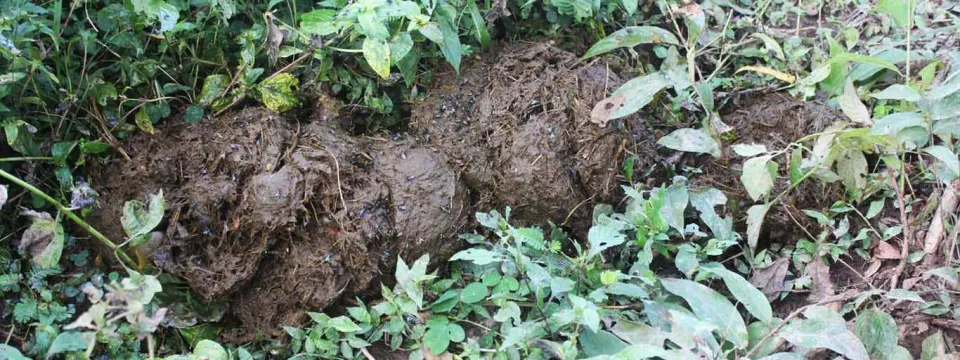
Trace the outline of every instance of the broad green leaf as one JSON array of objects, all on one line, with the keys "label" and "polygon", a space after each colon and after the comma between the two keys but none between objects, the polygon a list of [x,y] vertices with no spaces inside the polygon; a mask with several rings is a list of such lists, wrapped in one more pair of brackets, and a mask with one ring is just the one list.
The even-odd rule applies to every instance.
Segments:
[{"label": "broad green leaf", "polygon": [[582,347],[585,355],[590,357],[604,355],[613,355],[627,348],[628,344],[621,340],[612,333],[602,330],[598,332],[593,332],[589,330],[584,330],[579,336],[578,341]]},{"label": "broad green leaf", "polygon": [[871,134],[895,135],[904,129],[911,127],[918,127],[925,128],[926,125],[923,114],[916,112],[901,112],[885,116],[876,121],[876,122],[871,129]]},{"label": "broad green leaf", "polygon": [[89,341],[95,335],[91,332],[90,334],[72,331],[68,331],[58,335],[50,346],[46,355],[46,359],[49,359],[55,355],[67,352],[86,350],[88,346],[94,344]]},{"label": "broad green leaf", "polygon": [[862,151],[855,148],[850,148],[843,152],[843,154],[836,159],[837,165],[837,173],[841,178],[845,186],[849,190],[856,190],[863,189],[866,185],[866,176],[868,172],[868,163]]},{"label": "broad green leaf", "polygon": [[587,257],[592,258],[608,248],[620,245],[625,242],[626,236],[616,229],[608,225],[594,225],[588,232],[588,238],[590,245]]},{"label": "broad green leaf", "polygon": [[871,219],[878,215],[883,208],[885,204],[885,200],[881,199],[881,200],[872,201],[867,212],[865,215],[867,219]]},{"label": "broad green leaf", "polygon": [[651,102],[658,93],[670,84],[666,77],[658,72],[635,78],[621,85],[608,99],[622,99],[622,105],[612,112],[608,120],[616,119],[630,115],[638,111]]},{"label": "broad green leaf", "polygon": [[350,319],[344,316],[338,316],[329,320],[328,325],[333,328],[340,332],[345,333],[349,333],[356,332],[362,329],[357,325]]},{"label": "broad green leaf", "polygon": [[455,323],[448,323],[445,327],[448,333],[448,337],[451,342],[462,342],[465,338],[465,332],[463,328],[459,325]]},{"label": "broad green leaf", "polygon": [[747,157],[751,157],[762,154],[767,153],[766,145],[760,144],[738,144],[731,146],[732,151],[740,156]]},{"label": "broad green leaf", "polygon": [[638,344],[636,345],[632,345],[613,355],[603,355],[587,358],[587,360],[635,360],[651,358],[661,358],[670,359],[662,347],[654,346],[643,344]]},{"label": "broad green leaf", "polygon": [[770,323],[773,319],[773,313],[770,305],[763,293],[738,274],[727,269],[718,263],[709,263],[701,266],[701,268],[719,276],[724,282],[730,292],[738,301],[744,305],[751,314],[759,320],[765,323]]},{"label": "broad green leaf", "polygon": [[470,261],[481,266],[506,260],[506,257],[502,254],[489,250],[478,248],[471,248],[459,252],[449,259],[452,261],[460,260],[465,261]]},{"label": "broad green leaf", "polygon": [[762,358],[759,360],[803,360],[807,357],[803,354],[782,352],[784,353],[778,353],[769,355]]},{"label": "broad green leaf", "polygon": [[893,318],[889,315],[883,312],[871,309],[861,312],[855,323],[855,332],[863,344],[871,359],[887,359],[889,355],[894,353],[896,349],[899,336],[897,325]]},{"label": "broad green leaf", "polygon": [[747,235],[749,247],[755,251],[764,219],[766,214],[769,209],[769,204],[752,205],[747,211]]},{"label": "broad green leaf", "polygon": [[429,254],[425,254],[414,262],[412,267],[409,267],[399,255],[395,273],[395,277],[399,286],[404,290],[407,295],[419,308],[423,308],[423,289],[420,285],[420,282],[431,277],[426,275],[426,268],[429,261]]},{"label": "broad green leaf", "polygon": [[661,283],[667,291],[684,299],[696,316],[716,326],[721,334],[738,348],[746,348],[748,336],[746,326],[738,311],[723,295],[701,284],[692,281],[680,279],[661,279]]},{"label": "broad green leaf", "polygon": [[210,360],[228,360],[229,356],[225,349],[219,344],[213,341],[204,339],[199,341],[194,349],[193,354],[201,359]]},{"label": "broad green leaf", "polygon": [[413,40],[409,33],[404,32],[394,36],[390,43],[389,49],[391,62],[395,64],[400,59],[404,58],[409,53],[413,46]]},{"label": "broad green leaf", "polygon": [[[391,59],[391,51],[390,46],[383,40],[376,39],[371,37],[368,37],[364,39],[362,47],[363,56],[371,68],[384,79],[388,78],[390,73]],[[411,41],[411,48],[412,46],[412,39]]]},{"label": "broad green leaf", "polygon": [[451,19],[441,18],[437,25],[442,36],[440,43],[428,36],[431,40],[438,43],[442,54],[449,64],[453,66],[457,74],[459,74],[460,66],[463,50],[459,38],[455,23],[456,19]]},{"label": "broad green leaf", "polygon": [[960,175],[960,160],[955,153],[945,146],[939,145],[927,147],[922,151],[933,156],[944,164],[949,170],[953,172],[954,177]]},{"label": "broad green leaf", "polygon": [[338,31],[338,26],[334,25],[332,21],[334,16],[336,15],[336,11],[329,9],[319,9],[301,15],[300,31],[305,34],[319,36],[325,36],[333,34]]},{"label": "broad green leaf", "polygon": [[925,274],[929,275],[933,275],[939,277],[947,282],[952,285],[956,285],[958,282],[958,272],[956,268],[948,267],[941,267],[926,271]]},{"label": "broad green leaf", "polygon": [[194,125],[199,124],[204,115],[204,110],[202,107],[195,105],[190,105],[187,109],[184,114],[184,120],[189,123]]},{"label": "broad green leaf", "polygon": [[755,201],[760,199],[770,193],[773,188],[774,182],[773,174],[771,174],[769,165],[772,155],[765,155],[749,159],[744,162],[740,179],[748,194]]},{"label": "broad green leaf", "polygon": [[[934,360],[938,359],[942,356],[946,355],[947,349],[946,343],[943,334],[940,330],[938,330],[923,340],[920,360]],[[2,350],[0,350],[0,354],[2,354]]]},{"label": "broad green leaf", "polygon": [[774,38],[766,34],[762,33],[754,33],[750,36],[759,39],[763,41],[764,45],[768,51],[773,51],[778,59],[782,61],[785,60],[785,56],[781,46],[779,44]]},{"label": "broad green leaf", "polygon": [[262,81],[257,88],[261,96],[261,100],[266,107],[275,112],[282,112],[290,110],[300,105],[296,92],[299,82],[297,78],[291,74],[287,73],[281,73],[268,78]]},{"label": "broad green leaf", "polygon": [[516,302],[512,301],[507,301],[496,313],[493,318],[495,321],[502,322],[506,322],[511,319],[513,319],[515,325],[521,321],[521,310],[519,306]]},{"label": "broad green leaf", "polygon": [[465,5],[466,9],[470,16],[471,24],[478,41],[481,45],[482,51],[488,51],[490,47],[490,36],[485,19],[481,14],[476,4],[475,0],[466,0]]},{"label": "broad green leaf", "polygon": [[898,288],[887,292],[886,297],[890,299],[897,300],[902,300],[918,302],[924,303],[925,302],[916,292]]},{"label": "broad green leaf", "polygon": [[879,92],[870,95],[874,98],[882,100],[900,100],[912,102],[916,102],[921,100],[920,94],[914,89],[902,84],[894,84]]},{"label": "broad green leaf", "polygon": [[911,25],[912,11],[914,7],[913,0],[878,0],[876,4],[876,9],[881,12],[889,16],[897,25],[905,29]]},{"label": "broad green leaf", "polygon": [[848,63],[846,62],[854,62],[874,65],[899,73],[899,69],[891,62],[875,57],[853,53],[843,52],[832,57],[827,63],[833,65]]},{"label": "broad green leaf", "polygon": [[161,222],[165,209],[165,201],[162,189],[157,194],[152,196],[149,202],[149,206],[138,200],[130,200],[125,203],[122,211],[121,220],[122,227],[127,235],[132,238],[147,234],[155,228]]},{"label": "broad green leaf", "polygon": [[734,238],[733,226],[731,217],[722,218],[715,212],[715,207],[727,204],[727,199],[723,192],[714,188],[710,188],[702,191],[690,191],[690,204],[699,211],[701,220],[710,230],[717,239],[722,241],[731,240]]},{"label": "broad green leaf", "polygon": [[4,344],[0,344],[0,358],[11,360],[30,360],[30,358],[23,356],[21,352],[17,349],[11,346]]},{"label": "broad green leaf", "polygon": [[378,40],[386,40],[390,35],[389,29],[383,24],[383,20],[374,9],[366,9],[357,15],[357,20],[361,30],[368,38],[372,38]]},{"label": "broad green leaf", "polygon": [[721,156],[719,145],[714,138],[702,130],[687,128],[681,128],[659,139],[657,143],[662,146],[675,150],[680,151],[698,153],[706,153],[718,158]]},{"label": "broad green leaf", "polygon": [[804,311],[805,320],[794,321],[784,327],[779,335],[794,345],[810,348],[825,348],[836,352],[852,360],[868,360],[869,356],[866,349],[857,336],[848,330],[844,319],[834,311],[822,306],[813,306]]},{"label": "broad green leaf", "polygon": [[633,47],[642,44],[661,44],[678,45],[679,43],[675,36],[671,32],[659,27],[647,26],[628,26],[611,34],[595,43],[580,59],[580,62],[588,58],[612,51],[624,47]]},{"label": "broad green leaf", "polygon": [[461,291],[460,296],[461,302],[468,304],[472,304],[481,301],[488,296],[488,290],[486,286],[481,283],[472,283],[468,285]]},{"label": "broad green leaf", "polygon": [[691,277],[696,270],[699,264],[696,254],[696,249],[692,246],[688,244],[683,244],[678,247],[676,256],[674,262],[676,267],[687,277]]},{"label": "broad green leaf", "polygon": [[[772,336],[764,339],[769,332],[775,327],[783,322],[779,318],[775,318],[769,324],[761,321],[756,321],[748,325],[749,344],[748,349],[755,349],[754,354],[756,358],[763,358],[773,353],[783,344],[784,340],[776,336]],[[762,344],[759,341],[764,340]]]},{"label": "broad green leaf", "polygon": [[622,6],[623,6],[626,13],[627,13],[628,17],[632,16],[636,11],[638,7],[638,4],[639,0],[621,0]]}]

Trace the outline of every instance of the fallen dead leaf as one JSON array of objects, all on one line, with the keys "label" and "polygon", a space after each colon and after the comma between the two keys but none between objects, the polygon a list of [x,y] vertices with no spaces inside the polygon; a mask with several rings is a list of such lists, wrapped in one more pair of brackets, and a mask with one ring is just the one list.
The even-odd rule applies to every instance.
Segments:
[{"label": "fallen dead leaf", "polygon": [[814,303],[825,299],[835,294],[834,285],[830,278],[830,271],[829,266],[825,264],[820,256],[815,256],[807,266],[806,269],[807,275],[811,277],[812,281],[812,287],[811,292],[808,297],[808,301]]},{"label": "fallen dead leaf", "polygon": [[590,121],[602,127],[605,127],[614,112],[622,107],[625,102],[625,98],[621,96],[617,96],[604,99],[597,103],[591,111]]},{"label": "fallen dead leaf", "polygon": [[897,260],[901,258],[900,251],[895,248],[887,242],[878,242],[878,243],[874,250],[874,255],[873,253],[875,259],[892,260]]},{"label": "fallen dead leaf", "polygon": [[879,260],[875,260],[871,262],[869,266],[864,273],[864,277],[868,279],[877,273],[883,261]]},{"label": "fallen dead leaf", "polygon": [[781,257],[769,266],[765,268],[755,270],[750,279],[750,283],[761,290],[765,294],[770,301],[776,298],[783,289],[783,284],[789,269],[789,259],[785,257]]},{"label": "fallen dead leaf", "polygon": [[764,66],[745,66],[738,69],[735,73],[740,73],[744,71],[750,71],[762,74],[771,76],[779,80],[792,84],[796,82],[796,76]]}]

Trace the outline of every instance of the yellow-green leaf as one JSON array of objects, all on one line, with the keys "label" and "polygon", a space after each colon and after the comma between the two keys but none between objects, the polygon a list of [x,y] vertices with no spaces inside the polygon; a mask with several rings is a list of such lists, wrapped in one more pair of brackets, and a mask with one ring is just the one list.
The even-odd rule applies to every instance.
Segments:
[{"label": "yellow-green leaf", "polygon": [[386,79],[390,73],[390,65],[391,61],[390,52],[390,46],[384,41],[368,37],[364,39],[362,47],[363,56],[369,65],[377,74]]}]

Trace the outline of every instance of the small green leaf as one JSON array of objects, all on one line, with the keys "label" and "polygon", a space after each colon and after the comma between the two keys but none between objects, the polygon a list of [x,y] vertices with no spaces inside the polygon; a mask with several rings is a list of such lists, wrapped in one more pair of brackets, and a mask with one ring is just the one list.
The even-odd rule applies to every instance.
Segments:
[{"label": "small green leaf", "polygon": [[328,325],[333,328],[340,332],[347,333],[357,332],[361,330],[359,326],[355,324],[352,320],[344,316],[338,316],[329,320]]},{"label": "small green leaf", "polygon": [[916,292],[898,288],[899,289],[894,289],[888,292],[886,295],[887,298],[895,300],[902,300],[918,302],[924,303],[925,302]]},{"label": "small green leaf", "polygon": [[737,155],[745,157],[751,157],[762,154],[767,153],[766,145],[760,144],[737,144],[730,147]]},{"label": "small green leaf", "polygon": [[885,200],[881,199],[881,200],[872,201],[867,212],[865,216],[867,219],[871,219],[877,216],[882,210],[885,204]]},{"label": "small green leaf", "polygon": [[138,128],[145,133],[150,134],[155,134],[155,131],[147,110],[147,106],[143,106],[136,114],[135,117],[135,121]]},{"label": "small green leaf", "polygon": [[373,70],[384,79],[389,78],[391,61],[390,46],[384,41],[368,37],[363,40],[362,50],[364,58]]},{"label": "small green leaf", "polygon": [[926,147],[923,151],[933,156],[944,164],[949,170],[953,172],[954,176],[960,176],[960,160],[955,153],[945,146],[939,145]]},{"label": "small green leaf", "polygon": [[659,27],[647,26],[628,26],[611,34],[597,42],[581,57],[579,61],[624,47],[633,47],[642,44],[661,44],[678,45],[679,43],[676,37],[671,32]]},{"label": "small green leaf", "polygon": [[299,83],[298,79],[293,75],[286,73],[281,73],[268,78],[262,81],[257,88],[260,94],[261,100],[266,107],[275,112],[283,112],[294,108],[300,105],[299,101],[296,95],[296,90]]},{"label": "small green leaf", "polygon": [[488,290],[486,286],[481,283],[471,283],[464,288],[461,292],[460,297],[462,303],[468,304],[472,304],[481,301],[488,296]]},{"label": "small green leaf", "polygon": [[463,328],[459,325],[455,323],[448,323],[446,326],[448,333],[449,338],[451,342],[462,342],[465,338],[465,332]]},{"label": "small green leaf", "polygon": [[785,56],[781,46],[779,44],[774,38],[766,34],[762,33],[754,33],[750,36],[762,40],[767,51],[773,51],[778,59],[782,61],[785,60]]},{"label": "small green leaf", "polygon": [[165,210],[165,201],[162,189],[155,195],[151,196],[149,206],[138,200],[130,200],[125,203],[122,211],[121,220],[122,227],[127,235],[132,238],[147,234],[160,224]]},{"label": "small green leaf", "polygon": [[712,137],[702,130],[687,128],[680,128],[658,140],[657,144],[674,150],[687,152],[700,153],[706,153],[718,158],[721,156],[719,145]]},{"label": "small green leaf", "polygon": [[757,244],[764,219],[766,214],[769,209],[769,204],[752,205],[747,211],[747,232],[748,244],[750,248],[756,251]]},{"label": "small green leaf", "polygon": [[184,114],[184,120],[189,123],[194,125],[199,124],[201,120],[204,115],[204,110],[202,107],[195,105],[190,105],[187,109]]},{"label": "small green leaf", "polygon": [[81,141],[80,148],[83,153],[88,154],[98,154],[106,151],[110,149],[111,147],[107,142],[99,141]]},{"label": "small green leaf", "polygon": [[486,265],[492,263],[502,262],[507,259],[504,255],[488,250],[480,248],[471,248],[459,252],[449,259],[452,261],[460,260],[465,261],[470,261],[478,265]]},{"label": "small green leaf", "polygon": [[199,96],[196,103],[203,106],[209,106],[223,94],[230,82],[230,78],[226,75],[220,74],[210,75],[205,78],[204,83]]},{"label": "small green leaf", "polygon": [[448,348],[450,341],[450,337],[449,330],[444,326],[439,326],[435,327],[432,327],[424,333],[423,341],[431,354],[436,355],[444,353]]},{"label": "small green leaf", "polygon": [[626,236],[616,229],[607,225],[594,225],[588,232],[588,238],[590,245],[587,257],[592,258],[608,248],[622,244],[626,241]]},{"label": "small green leaf", "polygon": [[228,360],[229,356],[225,349],[219,344],[213,341],[204,339],[199,341],[194,349],[193,355],[206,360]]}]

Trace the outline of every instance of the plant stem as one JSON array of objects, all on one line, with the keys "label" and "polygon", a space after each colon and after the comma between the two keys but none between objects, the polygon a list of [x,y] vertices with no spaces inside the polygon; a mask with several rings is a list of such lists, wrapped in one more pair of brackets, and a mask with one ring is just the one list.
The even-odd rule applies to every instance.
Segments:
[{"label": "plant stem", "polygon": [[54,159],[51,157],[11,157],[9,158],[0,158],[0,163],[5,162],[10,162],[31,161],[49,161]]},{"label": "plant stem", "polygon": [[[122,261],[134,267],[136,263],[112,241],[95,229],[65,206],[41,190],[11,174],[0,169],[0,176],[40,197],[55,207],[69,218],[75,223],[93,236],[101,243],[116,253]],[[2,160],[8,161],[6,158]]]}]

